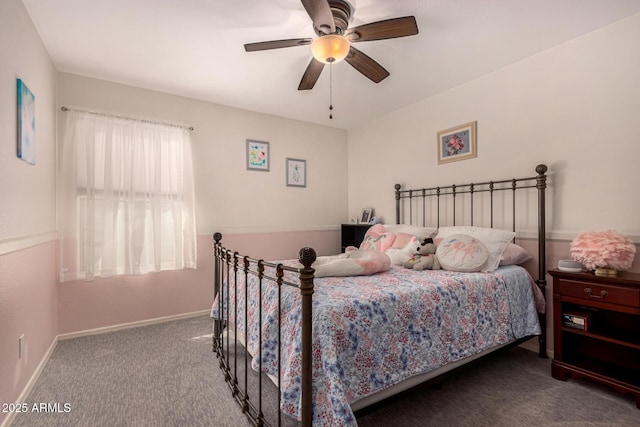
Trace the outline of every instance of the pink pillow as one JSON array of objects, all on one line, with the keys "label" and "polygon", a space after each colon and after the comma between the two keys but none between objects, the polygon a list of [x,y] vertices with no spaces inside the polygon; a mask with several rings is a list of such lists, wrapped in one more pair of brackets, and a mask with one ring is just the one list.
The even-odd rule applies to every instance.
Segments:
[{"label": "pink pillow", "polygon": [[382,224],[377,224],[368,229],[362,242],[359,249],[364,250],[373,250],[383,252],[390,248],[393,244],[396,238],[395,234],[387,231]]},{"label": "pink pillow", "polygon": [[520,265],[533,258],[525,249],[520,246],[513,243],[508,243],[504,251],[501,259],[499,265]]}]

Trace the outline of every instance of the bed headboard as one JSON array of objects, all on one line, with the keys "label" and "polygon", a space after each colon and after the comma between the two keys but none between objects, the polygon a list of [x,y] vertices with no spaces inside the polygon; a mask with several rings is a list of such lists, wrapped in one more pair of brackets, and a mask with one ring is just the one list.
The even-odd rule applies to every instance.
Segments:
[{"label": "bed headboard", "polygon": [[[536,229],[538,245],[538,271],[536,282],[544,296],[546,285],[546,245],[545,192],[547,184],[547,165],[541,164],[534,169],[537,175],[526,177],[413,189],[403,189],[400,184],[395,184],[396,216],[396,224],[402,223],[438,227],[448,225],[468,225],[507,229],[528,234],[532,229]],[[543,333],[540,337],[540,357],[546,357],[546,328],[544,316],[540,316],[540,320]]]}]

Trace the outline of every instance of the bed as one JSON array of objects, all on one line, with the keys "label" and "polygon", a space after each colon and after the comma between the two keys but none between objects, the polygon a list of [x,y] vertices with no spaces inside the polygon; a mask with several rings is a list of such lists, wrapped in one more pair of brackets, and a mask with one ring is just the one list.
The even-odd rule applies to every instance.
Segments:
[{"label": "bed", "polygon": [[[216,298],[212,308],[213,328],[213,348],[233,395],[255,425],[290,424],[291,420],[299,420],[302,425],[357,425],[354,413],[404,390],[433,379],[500,349],[521,343],[537,335],[540,357],[546,357],[546,338],[544,317],[545,263],[545,196],[547,167],[539,164],[533,177],[404,190],[399,184],[395,186],[396,224],[402,228],[382,227],[397,238],[406,230],[410,236],[422,229],[439,243],[438,250],[462,236],[476,236],[488,255],[482,271],[414,270],[393,263],[381,272],[340,276],[314,277],[314,263],[318,258],[312,248],[301,248],[298,260],[270,261],[258,260],[224,248],[221,233],[214,234],[214,282]],[[505,262],[505,248],[515,246],[516,230],[521,228],[537,242],[537,267],[528,264],[532,274],[516,262]],[[275,421],[265,418],[264,391],[275,387],[277,413]],[[502,242],[498,262],[495,268],[488,268],[495,236]],[[391,258],[391,247],[379,249]],[[250,371],[263,373],[252,381]],[[375,243],[384,240],[375,235]]]}]

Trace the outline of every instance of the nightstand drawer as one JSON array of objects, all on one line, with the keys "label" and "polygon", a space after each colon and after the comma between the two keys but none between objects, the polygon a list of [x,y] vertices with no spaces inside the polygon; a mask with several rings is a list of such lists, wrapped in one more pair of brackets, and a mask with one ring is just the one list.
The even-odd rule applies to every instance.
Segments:
[{"label": "nightstand drawer", "polygon": [[595,300],[597,301],[639,308],[640,306],[640,289],[614,286],[610,285],[604,286],[593,283],[567,280],[560,280],[558,284],[560,288],[554,291],[561,295],[585,299],[591,301]]}]

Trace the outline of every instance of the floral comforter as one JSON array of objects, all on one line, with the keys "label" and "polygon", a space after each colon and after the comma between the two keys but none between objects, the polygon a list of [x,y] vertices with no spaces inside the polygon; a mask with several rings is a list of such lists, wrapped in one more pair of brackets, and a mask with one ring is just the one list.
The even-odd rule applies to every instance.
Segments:
[{"label": "floral comforter", "polygon": [[[541,333],[536,310],[545,301],[526,270],[516,266],[502,267],[492,273],[458,273],[441,270],[433,271],[416,271],[394,266],[389,271],[369,276],[315,278],[313,301],[313,388],[314,398],[313,425],[352,426],[358,425],[349,404],[415,375],[422,374],[454,361],[476,354],[484,350],[522,337]],[[285,285],[282,290],[282,411],[295,418],[300,419],[301,385],[301,308],[299,290]],[[263,283],[262,371],[277,377],[277,306],[276,285]],[[248,350],[253,356],[252,365],[255,370],[259,368],[257,279],[251,275],[249,282],[248,318],[249,323]],[[245,301],[238,297],[238,334],[243,335]],[[238,296],[244,295],[244,283],[238,283]],[[218,302],[212,310],[212,318],[218,318]],[[229,303],[233,309],[233,295]]]}]

